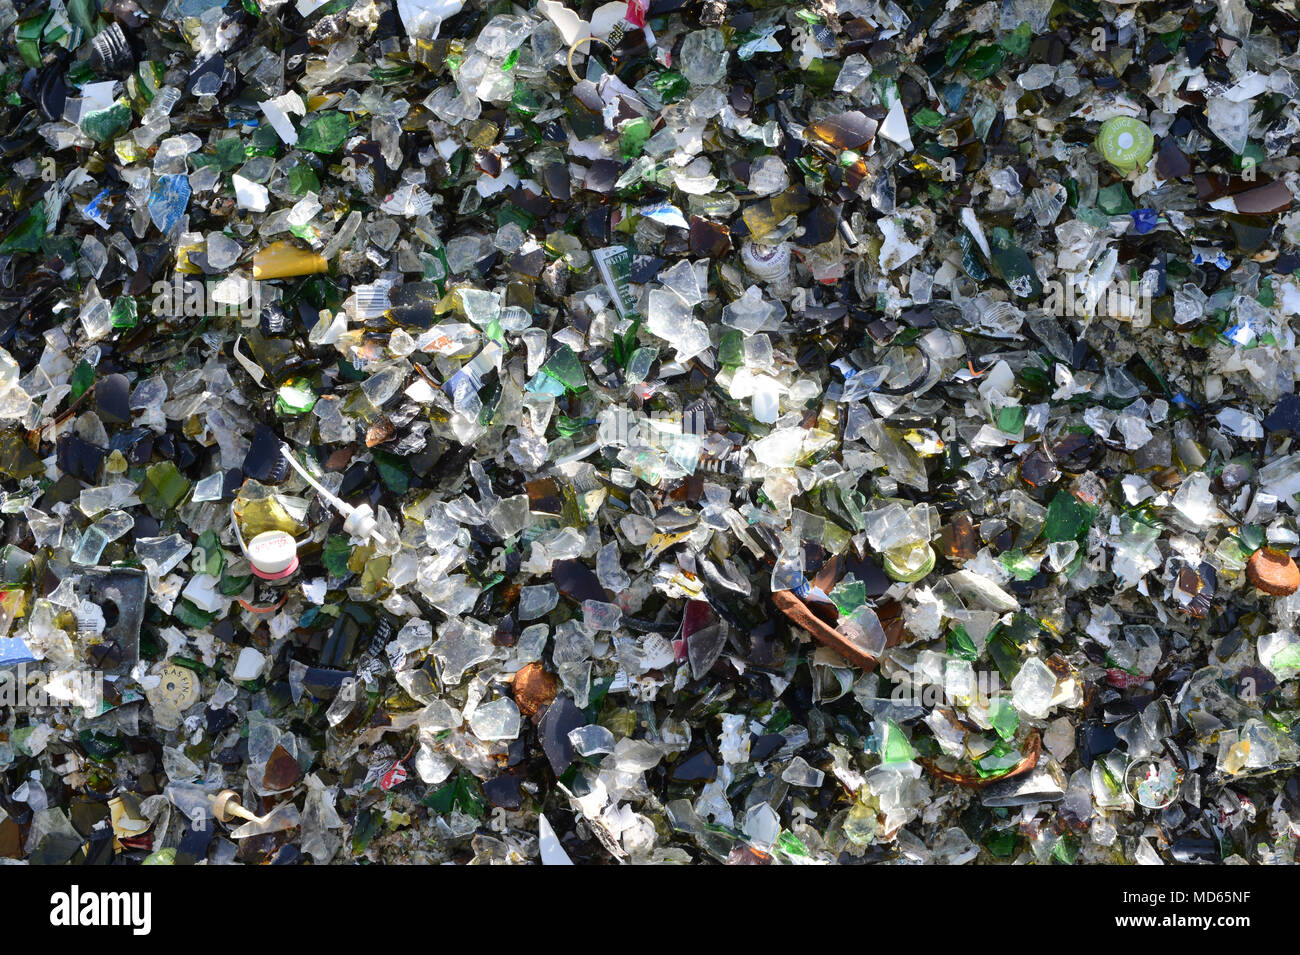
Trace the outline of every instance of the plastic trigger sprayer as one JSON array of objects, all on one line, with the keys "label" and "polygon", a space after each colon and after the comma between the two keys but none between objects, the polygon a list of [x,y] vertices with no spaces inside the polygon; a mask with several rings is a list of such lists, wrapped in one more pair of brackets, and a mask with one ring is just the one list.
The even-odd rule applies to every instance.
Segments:
[{"label": "plastic trigger sprayer", "polygon": [[281,453],[296,472],[345,518],[343,529],[352,536],[365,539],[372,538],[382,543],[385,539],[379,531],[373,509],[365,503],[355,506],[346,503],[321,485],[312,476],[294,457],[288,445],[281,443]]}]

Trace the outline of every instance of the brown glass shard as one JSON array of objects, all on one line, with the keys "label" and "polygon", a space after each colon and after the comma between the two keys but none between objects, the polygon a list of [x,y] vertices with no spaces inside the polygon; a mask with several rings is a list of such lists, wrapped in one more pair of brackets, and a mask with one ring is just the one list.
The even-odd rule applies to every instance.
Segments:
[{"label": "brown glass shard", "polygon": [[1164,179],[1175,179],[1184,177],[1190,174],[1191,168],[1191,161],[1181,150],[1172,139],[1165,139],[1157,156],[1157,174]]},{"label": "brown glass shard", "polygon": [[867,670],[874,670],[878,662],[876,658],[871,656],[852,643],[842,634],[815,615],[807,605],[790,591],[777,591],[772,594],[772,602],[791,622],[805,631],[820,643],[830,648],[853,664]]},{"label": "brown glass shard", "polygon": [[978,543],[973,522],[968,514],[958,514],[953,518],[952,522],[941,529],[940,539],[946,556],[951,559],[962,560],[973,559],[978,552]]},{"label": "brown glass shard", "polygon": [[273,751],[267,762],[262,785],[267,789],[273,791],[281,791],[289,788],[295,784],[301,776],[301,770],[297,761],[282,745],[277,745]]},{"label": "brown glass shard", "polygon": [[1294,197],[1284,181],[1275,181],[1235,194],[1233,200],[1239,213],[1250,215],[1273,214],[1285,212],[1290,208]]},{"label": "brown glass shard", "polygon": [[808,134],[838,150],[856,150],[867,146],[873,139],[878,128],[878,122],[855,110],[838,114],[815,123],[808,127]]},{"label": "brown glass shard", "polygon": [[698,216],[692,216],[690,220],[689,241],[691,253],[696,256],[715,258],[720,258],[728,253],[732,247],[729,229],[723,225],[711,222]]},{"label": "brown glass shard", "polygon": [[557,515],[562,513],[563,507],[563,501],[560,495],[558,484],[554,479],[546,478],[527,482],[525,486],[529,500],[529,508],[531,512]]},{"label": "brown glass shard", "polygon": [[1196,187],[1198,201],[1205,202],[1220,198],[1228,193],[1228,177],[1220,173],[1199,173],[1192,178]]}]

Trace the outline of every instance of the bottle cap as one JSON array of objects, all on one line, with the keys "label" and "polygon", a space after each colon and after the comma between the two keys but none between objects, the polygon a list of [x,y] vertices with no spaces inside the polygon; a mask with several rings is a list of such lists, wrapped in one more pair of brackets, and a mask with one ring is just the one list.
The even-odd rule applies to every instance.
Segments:
[{"label": "bottle cap", "polygon": [[1115,117],[1103,122],[1095,144],[1106,160],[1122,172],[1127,172],[1145,166],[1153,153],[1154,139],[1151,129],[1142,121],[1129,117]]},{"label": "bottle cap", "polygon": [[742,260],[747,269],[758,277],[768,282],[779,281],[788,277],[790,268],[791,246],[787,243],[783,242],[773,246],[759,246],[750,239],[742,247]]},{"label": "bottle cap", "polygon": [[157,696],[179,711],[183,711],[194,705],[199,699],[201,690],[198,679],[192,671],[176,665],[168,665],[160,672],[161,682],[156,691]]},{"label": "bottle cap", "polygon": [[247,545],[247,552],[253,572],[260,578],[268,580],[277,580],[289,576],[298,569],[299,563],[296,551],[297,545],[293,537],[287,531],[265,531],[255,536]]}]

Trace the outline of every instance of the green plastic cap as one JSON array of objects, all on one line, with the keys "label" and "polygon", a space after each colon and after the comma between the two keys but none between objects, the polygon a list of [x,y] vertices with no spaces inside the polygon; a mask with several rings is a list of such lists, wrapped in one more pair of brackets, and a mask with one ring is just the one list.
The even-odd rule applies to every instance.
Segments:
[{"label": "green plastic cap", "polygon": [[1103,122],[1095,144],[1103,157],[1120,171],[1128,172],[1146,165],[1153,152],[1154,137],[1150,128],[1139,120],[1129,117],[1115,117]]}]

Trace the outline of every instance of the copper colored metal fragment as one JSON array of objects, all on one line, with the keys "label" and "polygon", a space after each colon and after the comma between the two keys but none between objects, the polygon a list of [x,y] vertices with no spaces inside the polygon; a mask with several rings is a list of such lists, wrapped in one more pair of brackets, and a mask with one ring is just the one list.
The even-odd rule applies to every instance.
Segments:
[{"label": "copper colored metal fragment", "polygon": [[814,639],[838,653],[851,663],[868,671],[874,670],[878,663],[876,659],[852,643],[842,634],[814,614],[807,605],[790,591],[777,591],[772,594],[772,602],[793,623],[810,634]]},{"label": "copper colored metal fragment", "polygon": [[388,417],[380,415],[368,428],[366,435],[366,444],[368,448],[372,448],[391,440],[396,434],[396,427]]},{"label": "copper colored metal fragment", "polygon": [[526,665],[515,674],[512,687],[515,700],[521,712],[531,718],[543,707],[552,703],[558,694],[559,682],[556,676],[546,671],[540,663],[534,662]]},{"label": "copper colored metal fragment", "polygon": [[942,770],[931,760],[924,758],[918,759],[922,766],[933,775],[945,781],[968,788],[979,790],[995,783],[1027,773],[1037,765],[1041,750],[1041,737],[1038,730],[1034,730],[1026,738],[1026,754],[1018,764],[1007,773],[987,778]]},{"label": "copper colored metal fragment", "polygon": [[1284,552],[1263,548],[1253,554],[1247,563],[1246,572],[1251,583],[1265,593],[1275,596],[1287,596],[1296,592],[1300,587],[1300,569],[1292,558]]}]

